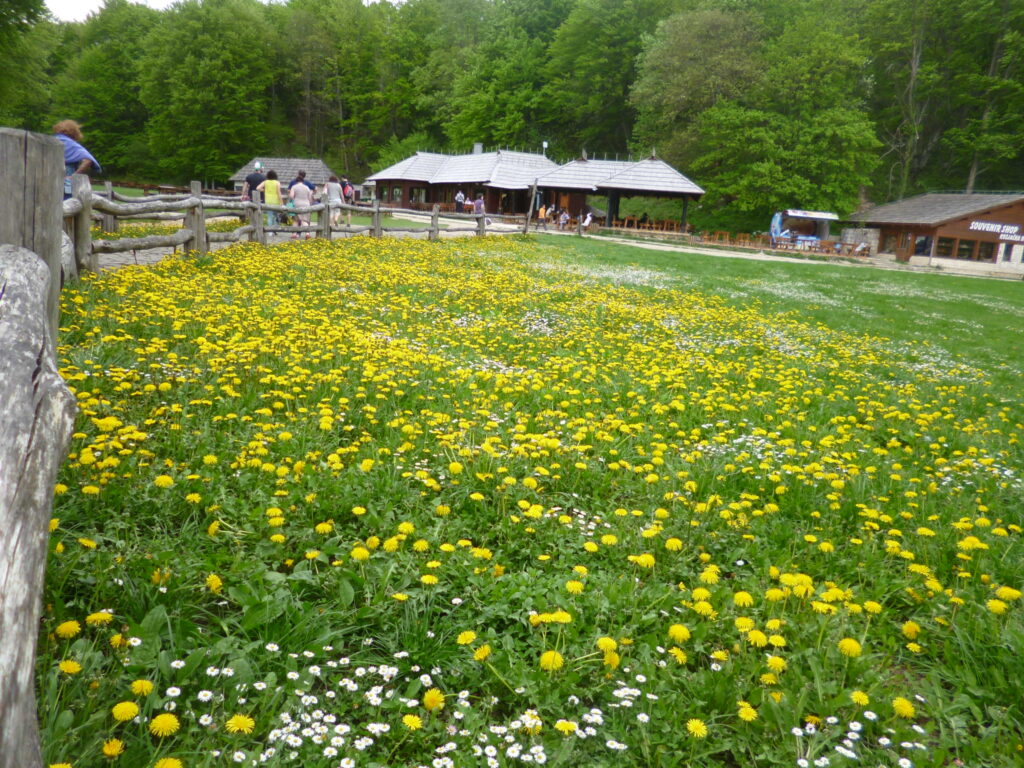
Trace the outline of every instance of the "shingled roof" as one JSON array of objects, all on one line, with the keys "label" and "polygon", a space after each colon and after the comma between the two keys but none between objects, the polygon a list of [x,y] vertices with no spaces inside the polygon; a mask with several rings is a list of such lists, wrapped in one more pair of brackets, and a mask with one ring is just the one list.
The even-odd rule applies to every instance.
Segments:
[{"label": "shingled roof", "polygon": [[432,184],[480,183],[504,189],[528,189],[536,177],[558,167],[555,163],[543,155],[505,150],[459,155],[448,155],[420,152],[368,177],[367,181],[388,180],[419,181]]},{"label": "shingled roof", "polygon": [[876,206],[854,214],[851,218],[869,224],[901,224],[934,226],[964,217],[982,215],[996,209],[1024,200],[1024,194],[980,194],[930,193]]},{"label": "shingled roof", "polygon": [[265,157],[260,156],[253,158],[229,179],[233,182],[242,183],[247,175],[255,171],[255,162],[261,162],[263,174],[272,169],[277,173],[279,180],[289,181],[297,176],[299,170],[304,170],[308,181],[317,185],[321,185],[327,182],[330,176],[337,175],[318,158],[287,158]]},{"label": "shingled roof", "polygon": [[661,193],[702,195],[705,191],[678,171],[657,157],[653,156],[632,164],[628,167],[612,174],[596,185],[597,189]]}]

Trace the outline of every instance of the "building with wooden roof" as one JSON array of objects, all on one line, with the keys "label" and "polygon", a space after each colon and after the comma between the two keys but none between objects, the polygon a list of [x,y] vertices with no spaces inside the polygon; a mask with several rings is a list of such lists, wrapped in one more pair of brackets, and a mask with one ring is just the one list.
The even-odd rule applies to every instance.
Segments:
[{"label": "building with wooden roof", "polygon": [[1024,273],[1024,194],[1016,193],[995,194],[931,193],[873,207],[855,214],[851,218],[865,225],[879,230],[879,253],[893,255],[900,261],[931,266],[955,266],[961,269],[973,263],[980,267],[979,272],[990,272],[993,265],[1004,271]]},{"label": "building with wooden roof", "polygon": [[584,210],[587,194],[607,195],[608,201],[606,222],[609,227],[617,218],[620,200],[624,196],[640,195],[644,196],[678,198],[683,200],[682,224],[685,230],[688,203],[704,194],[704,189],[654,155],[639,161],[600,160],[583,157],[565,164],[538,179],[538,187],[544,191],[549,202],[575,213]]},{"label": "building with wooden roof", "polygon": [[484,152],[478,143],[471,154],[455,155],[419,152],[367,178],[367,182],[375,182],[380,201],[401,207],[424,207],[437,203],[449,208],[457,191],[462,189],[468,201],[483,193],[487,211],[505,213],[525,213],[530,207],[530,191],[536,183],[538,193],[533,205],[546,204],[569,210],[574,216],[585,208],[587,195],[606,195],[609,201],[608,222],[617,217],[619,200],[623,196],[639,195],[681,198],[684,202],[684,213],[689,200],[699,198],[705,191],[662,160],[652,157],[639,161],[616,161],[581,158],[560,166],[544,155],[506,150]]},{"label": "building with wooden roof", "polygon": [[522,212],[527,209],[530,188],[537,177],[559,167],[546,156],[503,149],[485,153],[479,144],[471,154],[459,155],[419,152],[367,178],[367,182],[375,182],[378,199],[397,207],[415,208],[440,203],[447,209],[453,206],[455,196],[460,189],[469,201],[483,193],[487,211],[509,213]]},{"label": "building with wooden roof", "polygon": [[279,180],[285,183],[297,177],[299,171],[304,170],[308,181],[318,186],[325,184],[331,176],[336,175],[320,158],[290,158],[268,157],[259,156],[253,158],[230,178],[235,190],[241,190],[246,176],[254,172],[256,162],[261,163],[262,168],[261,172],[265,174],[268,170],[274,170],[277,174]]}]

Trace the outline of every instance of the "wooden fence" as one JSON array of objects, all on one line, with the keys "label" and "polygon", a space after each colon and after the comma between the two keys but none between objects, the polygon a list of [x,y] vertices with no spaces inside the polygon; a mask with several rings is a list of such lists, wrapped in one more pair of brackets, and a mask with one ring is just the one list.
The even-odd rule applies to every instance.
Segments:
[{"label": "wooden fence", "polygon": [[[396,233],[425,234],[428,240],[438,240],[441,231],[439,205],[432,208],[428,229],[408,226],[385,226],[386,217],[406,215],[422,216],[423,212],[407,209],[382,207],[377,200],[372,206],[322,202],[308,206],[269,205],[261,202],[259,191],[253,192],[253,200],[244,200],[239,196],[214,196],[203,194],[200,182],[192,181],[190,194],[148,195],[142,198],[120,195],[108,183],[104,192],[95,192],[86,176],[75,174],[72,178],[72,197],[63,202],[64,229],[72,238],[75,264],[79,270],[98,271],[98,254],[168,247],[206,253],[213,242],[233,242],[244,240],[266,244],[270,234],[291,234],[330,239],[337,235],[366,235],[377,238]],[[104,232],[117,232],[121,221],[141,220],[152,221],[183,221],[182,229],[172,234],[122,238],[92,238],[91,226],[98,219]],[[469,227],[449,226],[444,230],[449,233],[467,232],[479,236],[487,235],[488,217],[484,214],[445,214],[446,218],[473,222]],[[205,224],[209,218],[226,216],[238,216],[243,224],[229,232],[210,232]],[[331,226],[332,212],[370,215],[370,225]],[[319,214],[319,222],[300,225],[284,225],[267,216],[270,212],[277,217]]]},{"label": "wooden fence", "polygon": [[0,127],[0,187],[5,191],[0,210],[0,415],[0,768],[42,768],[35,694],[35,665],[54,484],[72,434],[76,400],[58,373],[55,354],[61,275],[61,206],[64,152],[58,139]]}]

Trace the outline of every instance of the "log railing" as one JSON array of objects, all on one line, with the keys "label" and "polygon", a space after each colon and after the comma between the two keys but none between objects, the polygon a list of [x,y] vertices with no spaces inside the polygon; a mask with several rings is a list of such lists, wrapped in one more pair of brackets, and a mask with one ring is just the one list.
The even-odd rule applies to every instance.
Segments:
[{"label": "log railing", "polygon": [[[264,204],[258,191],[253,192],[253,200],[244,200],[239,196],[214,196],[203,193],[199,182],[192,182],[191,193],[148,195],[142,198],[123,195],[115,191],[109,181],[103,191],[93,190],[87,177],[77,174],[72,177],[72,197],[63,203],[64,230],[71,236],[77,269],[81,271],[98,271],[98,254],[123,252],[165,247],[205,253],[211,243],[245,240],[266,244],[269,235],[289,233],[331,239],[336,235],[365,235],[381,237],[396,233],[423,234],[431,241],[440,238],[440,206],[434,204],[428,228],[405,226],[385,226],[385,219],[398,215],[424,216],[425,211],[382,207],[377,200],[371,206],[324,202],[300,207]],[[94,220],[100,222],[102,232],[118,232],[118,222],[133,220],[160,221],[183,221],[182,229],[172,234],[93,239],[91,229]],[[445,218],[465,221],[472,226],[448,226],[445,231],[449,233],[470,233],[485,237],[489,220],[486,214],[464,213],[445,213]],[[209,218],[235,215],[244,223],[230,232],[210,232],[205,224]],[[370,215],[371,225],[330,225],[333,211]],[[319,222],[300,225],[288,225],[266,220],[268,213],[290,216],[319,214]]]}]

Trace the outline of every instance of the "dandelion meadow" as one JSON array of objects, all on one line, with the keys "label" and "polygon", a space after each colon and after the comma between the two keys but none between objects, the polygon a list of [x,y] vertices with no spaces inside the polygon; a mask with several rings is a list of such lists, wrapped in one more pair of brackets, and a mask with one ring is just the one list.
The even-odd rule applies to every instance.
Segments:
[{"label": "dandelion meadow", "polygon": [[429,242],[357,239],[263,247],[249,244],[93,277],[65,291],[60,361],[81,407],[76,434],[57,489],[38,672],[45,752],[51,765],[192,768],[199,766],[775,766],[1011,766],[1024,761],[1022,571],[1022,388],[992,385],[987,372],[964,357],[929,355],[925,345],[842,329],[848,307],[838,298],[832,325],[714,292],[715,280],[685,287],[643,269],[586,268],[551,245],[520,239]]}]

